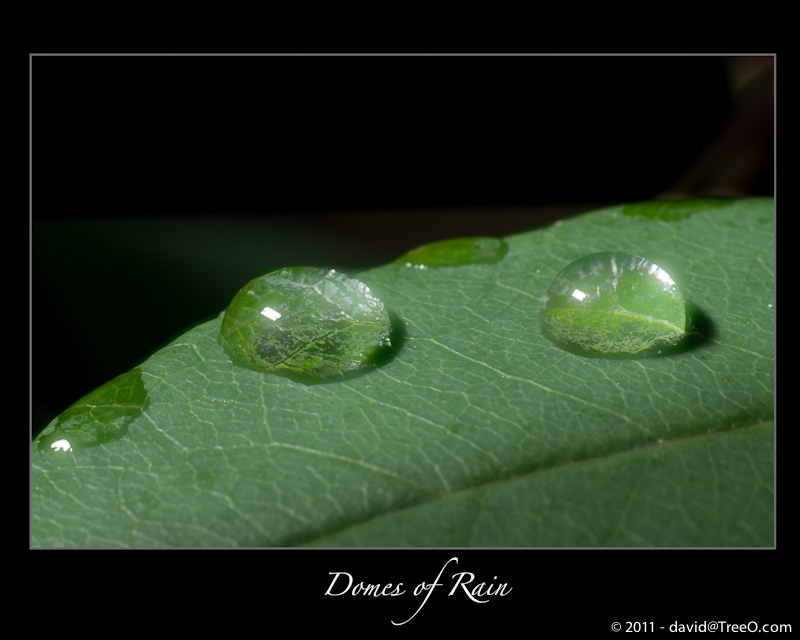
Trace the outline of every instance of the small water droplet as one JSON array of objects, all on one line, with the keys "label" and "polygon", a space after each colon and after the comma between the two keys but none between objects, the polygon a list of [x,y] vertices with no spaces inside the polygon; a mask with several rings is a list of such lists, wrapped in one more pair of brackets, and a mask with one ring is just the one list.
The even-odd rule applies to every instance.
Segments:
[{"label": "small water droplet", "polygon": [[624,205],[620,211],[625,215],[659,221],[675,221],[684,219],[696,213],[725,207],[731,204],[734,200],[730,198],[710,198],[705,198],[681,200],[652,200]]},{"label": "small water droplet", "polygon": [[63,412],[37,436],[37,447],[40,453],[67,453],[117,440],[127,433],[129,423],[140,415],[146,408],[148,403],[146,390],[142,381],[140,368],[136,368],[115,378],[88,394]]},{"label": "small water droplet", "polygon": [[543,334],[556,344],[581,355],[608,357],[620,355],[657,355],[662,353],[660,347],[677,344],[685,334],[687,325],[686,302],[672,277],[661,267],[641,257],[619,252],[602,252],[583,257],[566,266],[556,277],[547,291],[540,317]]},{"label": "small water droplet", "polygon": [[391,321],[383,304],[363,282],[332,269],[312,267],[289,267],[266,274],[247,283],[236,295],[226,309],[221,325],[220,343],[234,364],[257,371],[279,374],[302,381],[306,377],[322,379],[373,366],[381,353],[391,346]]},{"label": "small water droplet", "polygon": [[496,263],[504,257],[508,250],[506,242],[498,238],[486,237],[464,237],[439,241],[423,245],[397,258],[394,263],[409,267],[421,269],[463,265],[468,264],[481,264]]}]

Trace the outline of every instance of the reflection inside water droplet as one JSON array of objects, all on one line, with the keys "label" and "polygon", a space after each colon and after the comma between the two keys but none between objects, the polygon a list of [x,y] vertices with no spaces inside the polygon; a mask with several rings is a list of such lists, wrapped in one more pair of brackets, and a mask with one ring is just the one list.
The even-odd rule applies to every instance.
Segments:
[{"label": "reflection inside water droplet", "polygon": [[261,315],[273,321],[277,320],[282,317],[282,314],[271,307],[268,306],[261,310]]},{"label": "reflection inside water droplet", "polygon": [[579,301],[583,301],[588,295],[588,294],[578,289],[576,289],[572,292],[571,296]]},{"label": "reflection inside water droplet", "polygon": [[385,352],[392,346],[392,323],[382,301],[377,298],[365,283],[335,270],[312,267],[290,267],[272,272],[251,281],[236,294],[223,315],[220,333],[220,343],[234,364],[257,371],[278,374],[303,382],[331,378],[376,366]]},{"label": "reflection inside water droplet", "polygon": [[72,451],[72,447],[69,441],[65,439],[61,439],[51,443],[50,448],[55,451]]},{"label": "reflection inside water droplet", "polygon": [[687,328],[687,309],[685,300],[673,278],[661,267],[639,256],[618,252],[602,252],[583,257],[564,268],[555,278],[547,291],[540,317],[543,333],[550,340],[566,349],[580,354],[606,357],[640,355],[660,355],[667,347],[676,346],[685,335]]}]

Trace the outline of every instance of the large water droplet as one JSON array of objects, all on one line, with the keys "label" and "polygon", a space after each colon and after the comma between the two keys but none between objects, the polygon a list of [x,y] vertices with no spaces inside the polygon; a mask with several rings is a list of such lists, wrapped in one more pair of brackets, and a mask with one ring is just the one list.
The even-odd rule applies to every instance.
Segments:
[{"label": "large water droplet", "polygon": [[558,274],[548,289],[540,317],[543,335],[560,346],[583,355],[605,356],[628,355],[658,355],[660,347],[674,346],[685,336],[687,325],[687,306],[678,286],[665,270],[644,258],[620,252],[602,252],[583,257],[570,264]]},{"label": "large water droplet", "polygon": [[147,406],[147,394],[141,376],[141,370],[137,368],[115,378],[90,393],[67,409],[53,422],[42,431],[37,438],[39,452],[69,452],[106,443],[121,438],[127,431],[129,423],[141,414]]},{"label": "large water droplet", "polygon": [[383,304],[363,282],[332,269],[309,267],[289,267],[266,274],[247,283],[235,296],[225,311],[220,332],[221,344],[234,364],[258,371],[279,374],[302,381],[306,378],[321,379],[374,366],[380,357],[391,345],[391,321]]},{"label": "large water droplet", "polygon": [[496,263],[504,257],[508,249],[506,242],[498,238],[486,237],[463,237],[429,243],[410,251],[396,259],[394,263],[422,269],[470,264],[481,264]]}]

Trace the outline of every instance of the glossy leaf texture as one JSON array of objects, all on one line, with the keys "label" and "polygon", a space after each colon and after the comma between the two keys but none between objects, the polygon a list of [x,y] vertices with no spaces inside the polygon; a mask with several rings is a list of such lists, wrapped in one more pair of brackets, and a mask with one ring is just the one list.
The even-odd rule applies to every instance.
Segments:
[{"label": "glossy leaf texture", "polygon": [[[359,377],[315,386],[233,365],[217,341],[221,317],[195,327],[144,361],[139,368],[148,401],[121,438],[86,449],[42,454],[33,442],[31,457],[31,529],[33,546],[100,547],[428,546],[543,547],[773,546],[774,540],[773,428],[774,346],[773,200],[743,199],[693,207],[691,202],[616,206],[506,238],[507,254],[498,262],[423,269],[388,264],[357,274],[403,325],[404,340],[391,361]],[[702,339],[676,354],[646,359],[587,359],[561,349],[543,336],[538,323],[544,293],[561,268],[584,255],[611,250],[647,257],[674,277],[703,325]]]}]

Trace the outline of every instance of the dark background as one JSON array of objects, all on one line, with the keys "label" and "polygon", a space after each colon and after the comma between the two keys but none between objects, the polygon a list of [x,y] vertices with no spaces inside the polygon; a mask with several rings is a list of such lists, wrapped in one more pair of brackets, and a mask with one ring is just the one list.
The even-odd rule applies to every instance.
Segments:
[{"label": "dark background", "polygon": [[463,235],[506,235],[602,206],[663,196],[726,195],[773,195],[773,80],[772,57],[664,56],[104,56],[36,55],[31,58],[32,314],[33,433],[87,392],[132,367],[186,327],[221,311],[238,288],[254,276],[284,265],[315,264],[354,269],[383,263],[424,242]]}]

